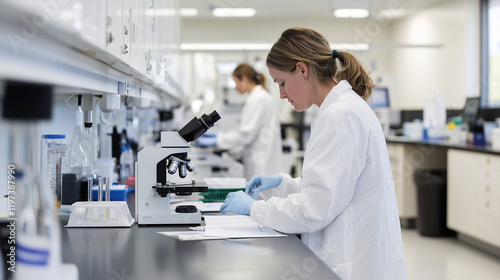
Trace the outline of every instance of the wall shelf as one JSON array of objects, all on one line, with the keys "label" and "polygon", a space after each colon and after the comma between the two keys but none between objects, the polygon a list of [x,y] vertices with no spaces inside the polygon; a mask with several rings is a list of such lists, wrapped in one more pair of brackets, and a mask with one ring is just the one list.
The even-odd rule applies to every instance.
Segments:
[{"label": "wall shelf", "polygon": [[[51,84],[57,88],[56,92],[73,91],[78,91],[96,94],[118,94],[147,100],[155,107],[169,107],[177,105],[182,101],[182,89],[176,80],[170,78],[171,74],[163,70],[161,74],[170,77],[163,83],[158,83],[152,75],[147,75],[118,58],[106,49],[106,39],[103,38],[104,43],[99,46],[99,42],[90,42],[80,34],[69,31],[50,15],[50,11],[41,9],[29,1],[21,1],[17,2],[9,0],[2,4],[3,8],[0,11],[0,80],[18,80]],[[131,6],[136,2],[151,4],[147,1],[128,2]],[[103,12],[100,17],[106,17],[107,13]],[[137,51],[130,55],[141,55]],[[26,2],[30,2],[32,6],[28,6]],[[108,34],[105,29],[103,34]],[[53,7],[54,11],[59,7]]]}]

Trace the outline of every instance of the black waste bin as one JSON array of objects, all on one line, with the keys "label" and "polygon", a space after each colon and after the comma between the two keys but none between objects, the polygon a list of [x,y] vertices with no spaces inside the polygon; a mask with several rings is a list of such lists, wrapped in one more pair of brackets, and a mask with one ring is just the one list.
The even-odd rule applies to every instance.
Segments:
[{"label": "black waste bin", "polygon": [[417,202],[418,212],[417,225],[419,233],[424,236],[433,236],[431,237],[448,236],[454,234],[454,232],[446,227],[447,192],[446,189],[446,169],[429,170],[427,169],[418,169],[414,171],[414,180],[417,187]]}]

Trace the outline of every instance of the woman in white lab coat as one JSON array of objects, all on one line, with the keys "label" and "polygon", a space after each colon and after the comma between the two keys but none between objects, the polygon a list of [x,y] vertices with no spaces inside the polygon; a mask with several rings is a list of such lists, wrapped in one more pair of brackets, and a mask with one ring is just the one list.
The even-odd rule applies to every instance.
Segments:
[{"label": "woman in white lab coat", "polygon": [[245,176],[247,180],[258,174],[268,175],[282,172],[282,147],[280,125],[277,109],[272,97],[266,88],[266,80],[264,75],[259,73],[250,64],[239,64],[233,72],[233,78],[236,84],[236,90],[241,94],[249,94],[243,106],[240,118],[240,123],[238,129],[226,132],[220,132],[214,137],[212,141],[208,137],[203,137],[198,141],[198,145],[205,146],[216,146],[221,149],[234,150],[241,150]]},{"label": "woman in white lab coat", "polygon": [[317,117],[311,125],[311,135],[305,153],[302,178],[293,178],[284,174],[272,176],[255,176],[247,186],[247,192],[257,193],[265,189],[273,195],[270,199],[255,201],[243,192],[229,193],[221,209],[222,213],[246,214],[259,223],[285,233],[301,234],[301,240],[342,279],[368,279],[373,280],[406,279],[404,252],[394,186],[384,135],[378,119],[367,103],[374,85],[371,79],[358,60],[351,54],[345,51],[331,50],[325,37],[314,30],[296,27],[284,31],[269,53],[266,62],[271,76],[280,87],[280,97],[289,101],[297,111],[302,111],[315,104],[320,108]]}]

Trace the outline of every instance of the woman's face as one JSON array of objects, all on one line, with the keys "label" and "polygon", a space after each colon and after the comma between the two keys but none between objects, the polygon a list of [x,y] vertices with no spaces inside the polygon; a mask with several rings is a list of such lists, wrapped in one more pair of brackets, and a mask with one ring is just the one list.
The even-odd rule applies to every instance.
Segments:
[{"label": "woman's face", "polygon": [[305,73],[302,69],[298,67],[292,72],[282,71],[272,67],[268,67],[270,75],[274,81],[279,86],[280,96],[281,99],[287,99],[295,109],[295,110],[300,112],[306,110],[313,104],[311,100],[310,89],[307,78],[307,69]]},{"label": "woman's face", "polygon": [[248,91],[248,87],[247,82],[248,84],[248,78],[247,80],[246,76],[242,76],[241,79],[233,75],[233,80],[234,80],[236,85],[235,88],[236,89],[238,93],[243,94],[247,92]]}]

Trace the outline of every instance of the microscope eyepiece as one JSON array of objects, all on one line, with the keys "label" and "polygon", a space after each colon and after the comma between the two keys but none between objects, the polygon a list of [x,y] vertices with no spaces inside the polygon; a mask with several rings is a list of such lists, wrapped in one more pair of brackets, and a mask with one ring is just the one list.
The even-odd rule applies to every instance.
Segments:
[{"label": "microscope eyepiece", "polygon": [[220,119],[220,115],[214,110],[213,112],[208,115],[204,114],[200,117],[205,126],[206,124],[206,127],[205,127],[207,130],[212,127],[213,127],[214,123]]},{"label": "microscope eyepiece", "polygon": [[213,127],[214,123],[220,119],[220,115],[215,110],[208,115],[204,113],[200,118],[194,117],[191,121],[178,131],[178,133],[182,138],[188,142],[194,141],[206,132],[209,128]]}]

